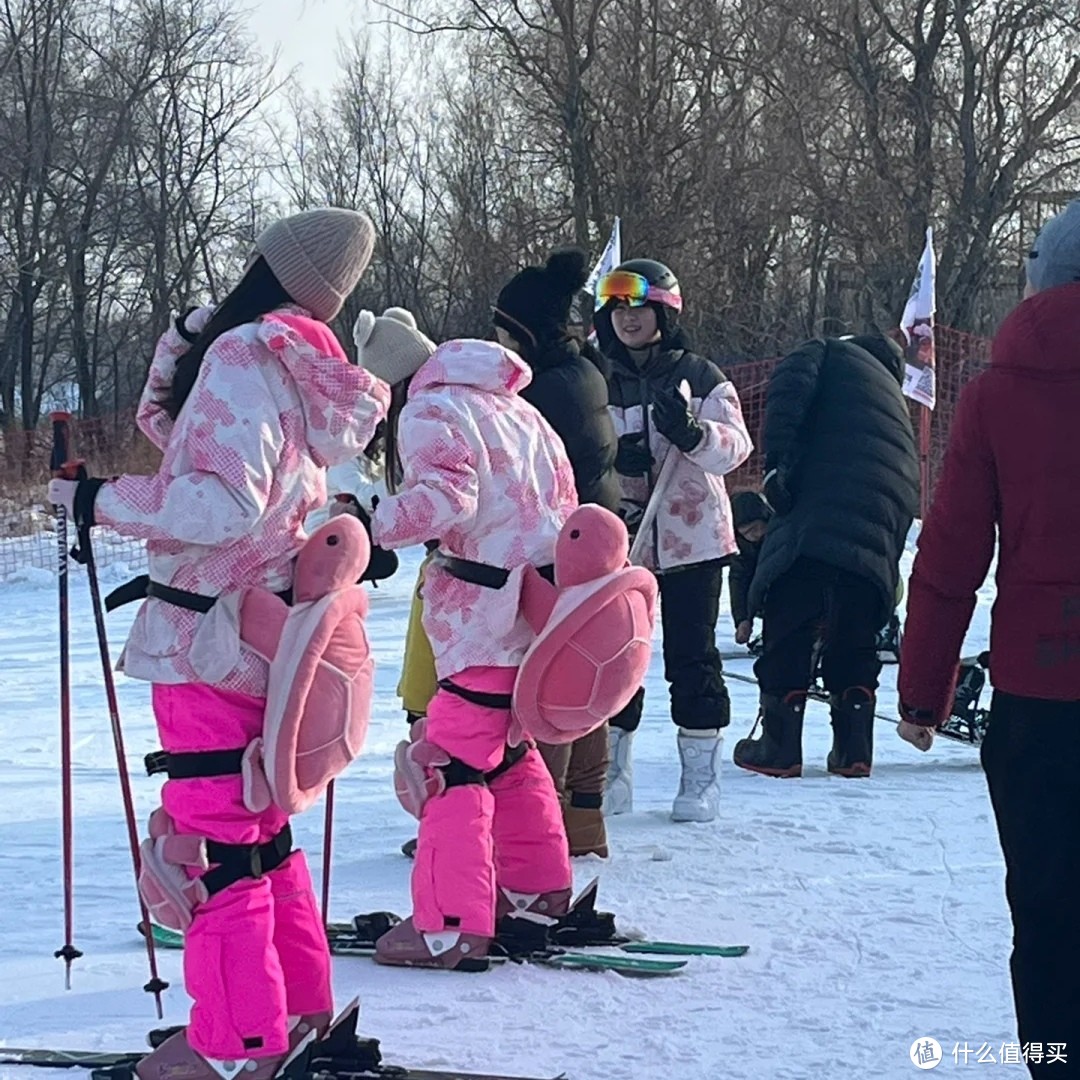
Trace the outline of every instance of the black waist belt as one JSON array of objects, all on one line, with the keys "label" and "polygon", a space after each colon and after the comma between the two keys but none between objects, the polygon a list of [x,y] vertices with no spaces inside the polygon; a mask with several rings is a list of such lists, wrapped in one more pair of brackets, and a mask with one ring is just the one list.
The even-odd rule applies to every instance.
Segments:
[{"label": "black waist belt", "polygon": [[175,753],[159,751],[146,755],[144,760],[147,772],[150,776],[166,773],[171,780],[211,777],[240,774],[242,770],[242,760],[247,748],[211,751]]},{"label": "black waist belt", "polygon": [[[437,557],[437,564],[443,567],[451,576],[468,583],[495,590],[503,588],[509,579],[510,570],[488,564],[460,558],[440,552]],[[554,583],[554,566],[550,564],[535,568],[548,581]]]},{"label": "black waist belt", "polygon": [[512,694],[506,694],[490,693],[473,690],[459,686],[448,679],[438,680],[438,687],[471,703],[484,708],[506,710],[511,708],[512,700]]},{"label": "black waist belt", "polygon": [[159,599],[175,606],[205,614],[215,605],[217,597],[210,597],[180,589],[152,581],[148,575],[141,575],[110,592],[104,601],[106,610],[110,611],[132,602],[149,598]]},{"label": "black waist belt", "polygon": [[[105,609],[110,612],[119,607],[138,600],[153,598],[161,600],[174,606],[204,614],[213,608],[218,598],[204,595],[155,582],[150,579],[149,575],[142,575],[117,588],[107,595],[104,601]],[[292,607],[292,586],[276,594],[287,604]]]},{"label": "black waist belt", "polygon": [[207,858],[210,864],[219,864],[200,877],[210,896],[245,878],[258,878],[280,866],[292,853],[293,839],[290,826],[287,822],[282,830],[270,840],[262,844],[226,844],[211,840],[206,841]]}]

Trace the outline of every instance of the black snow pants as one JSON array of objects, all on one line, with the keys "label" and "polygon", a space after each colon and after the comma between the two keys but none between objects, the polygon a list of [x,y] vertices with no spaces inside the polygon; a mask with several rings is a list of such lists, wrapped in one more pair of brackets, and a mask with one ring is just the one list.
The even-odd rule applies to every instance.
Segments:
[{"label": "black snow pants", "polygon": [[765,600],[763,620],[763,652],[753,667],[762,694],[784,696],[793,691],[805,691],[813,681],[817,650],[820,644],[822,678],[826,691],[840,693],[857,686],[876,692],[882,664],[878,657],[877,639],[881,624],[879,589],[868,579],[815,560],[800,559],[769,587]]},{"label": "black snow pants", "polygon": [[[659,574],[659,584],[665,677],[670,686],[671,718],[678,727],[695,730],[725,728],[730,723],[730,701],[723,675],[722,662],[715,638],[725,560],[711,560]],[[641,688],[625,709],[610,720],[609,724],[627,731],[635,731],[641,722],[645,688]]]},{"label": "black snow pants", "polygon": [[1041,1052],[1028,1055],[1028,1068],[1032,1078],[1080,1076],[1080,921],[1076,912],[1080,891],[1080,792],[1076,789],[1080,768],[1080,703],[1021,698],[996,691],[993,696],[988,730],[980,750],[1006,866],[1006,895],[1013,919],[1012,979],[1020,1042]]}]

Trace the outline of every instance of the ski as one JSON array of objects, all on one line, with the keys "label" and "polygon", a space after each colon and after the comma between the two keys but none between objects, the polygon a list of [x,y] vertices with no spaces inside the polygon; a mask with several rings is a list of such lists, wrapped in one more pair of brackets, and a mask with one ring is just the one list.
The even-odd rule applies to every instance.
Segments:
[{"label": "ski", "polygon": [[[565,914],[557,919],[512,916],[501,919],[491,954],[475,962],[477,971],[508,962],[528,963],[563,969],[609,971],[630,977],[647,977],[672,974],[686,966],[687,960],[672,957],[704,956],[738,958],[749,952],[749,946],[639,940],[617,931],[614,914],[596,910],[599,881],[598,877],[582,890]],[[357,915],[350,923],[329,923],[326,930],[333,955],[373,958],[378,939],[401,921],[399,916],[388,911]],[[164,949],[183,948],[183,934],[154,924],[153,931],[155,943]],[[616,954],[575,951],[596,948],[615,949]]]},{"label": "ski", "polygon": [[735,958],[743,956],[750,950],[748,945],[716,945],[644,940],[619,946],[624,953],[699,956],[712,956],[726,958]]},{"label": "ski", "polygon": [[[688,964],[685,959],[648,959],[639,956],[581,953],[555,947],[547,947],[542,949],[508,952],[495,952],[477,961],[468,970],[482,970],[514,962],[566,970],[581,970],[597,972],[612,972],[628,977],[652,977],[676,974]],[[332,923],[328,933],[332,955],[370,959],[375,956],[375,942],[367,935],[352,929],[336,929]],[[154,924],[153,928],[154,942],[158,947],[166,949],[183,949],[183,934]],[[379,916],[386,916],[390,913],[374,913]],[[349,924],[336,924],[345,928]]]},{"label": "ski", "polygon": [[[89,1070],[94,1076],[94,1080],[120,1080],[125,1076],[134,1077],[134,1065],[145,1056],[145,1052],[114,1053],[84,1050],[51,1050],[35,1048],[0,1048],[0,1067],[22,1066],[55,1069],[67,1068]],[[313,1080],[331,1080],[336,1076],[346,1077],[350,1080],[444,1080],[550,1080],[550,1078],[535,1078],[456,1071],[417,1069],[395,1066],[381,1066],[374,1069],[353,1070],[334,1072],[330,1067],[311,1074]]]},{"label": "ski", "polygon": [[[358,998],[354,998],[333,1022],[322,1037],[317,1039],[313,1032],[287,1059],[278,1075],[281,1080],[540,1080],[535,1078],[451,1070],[428,1070],[389,1065],[383,1062],[378,1040],[357,1036],[360,1008]],[[117,1052],[35,1049],[0,1047],[0,1065],[17,1065],[50,1068],[77,1068],[90,1070],[93,1080],[138,1080],[134,1068],[149,1052]],[[155,1048],[180,1028],[150,1031],[148,1043]],[[564,1073],[552,1080],[567,1080]]]}]

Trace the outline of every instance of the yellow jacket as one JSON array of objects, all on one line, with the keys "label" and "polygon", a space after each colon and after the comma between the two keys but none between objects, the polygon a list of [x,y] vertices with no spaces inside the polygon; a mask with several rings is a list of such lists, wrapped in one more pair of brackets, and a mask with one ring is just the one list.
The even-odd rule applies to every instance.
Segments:
[{"label": "yellow jacket", "polygon": [[437,680],[433,653],[422,624],[423,603],[422,592],[424,573],[435,553],[430,553],[421,564],[412,602],[406,636],[404,660],[397,691],[405,711],[422,716],[426,714],[430,702],[437,690]]}]

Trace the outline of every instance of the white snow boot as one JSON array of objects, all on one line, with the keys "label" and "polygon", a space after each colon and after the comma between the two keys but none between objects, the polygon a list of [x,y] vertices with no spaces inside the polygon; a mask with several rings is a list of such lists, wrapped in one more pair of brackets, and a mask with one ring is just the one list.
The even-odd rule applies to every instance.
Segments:
[{"label": "white snow boot", "polygon": [[682,769],[680,788],[673,805],[672,819],[677,822],[710,822],[716,818],[719,807],[719,756],[723,738],[719,729],[695,730],[679,728],[677,737]]},{"label": "white snow boot", "polygon": [[633,808],[633,775],[631,755],[632,742],[634,733],[612,726],[609,730],[609,765],[603,802],[603,812],[606,817],[631,812]]}]

